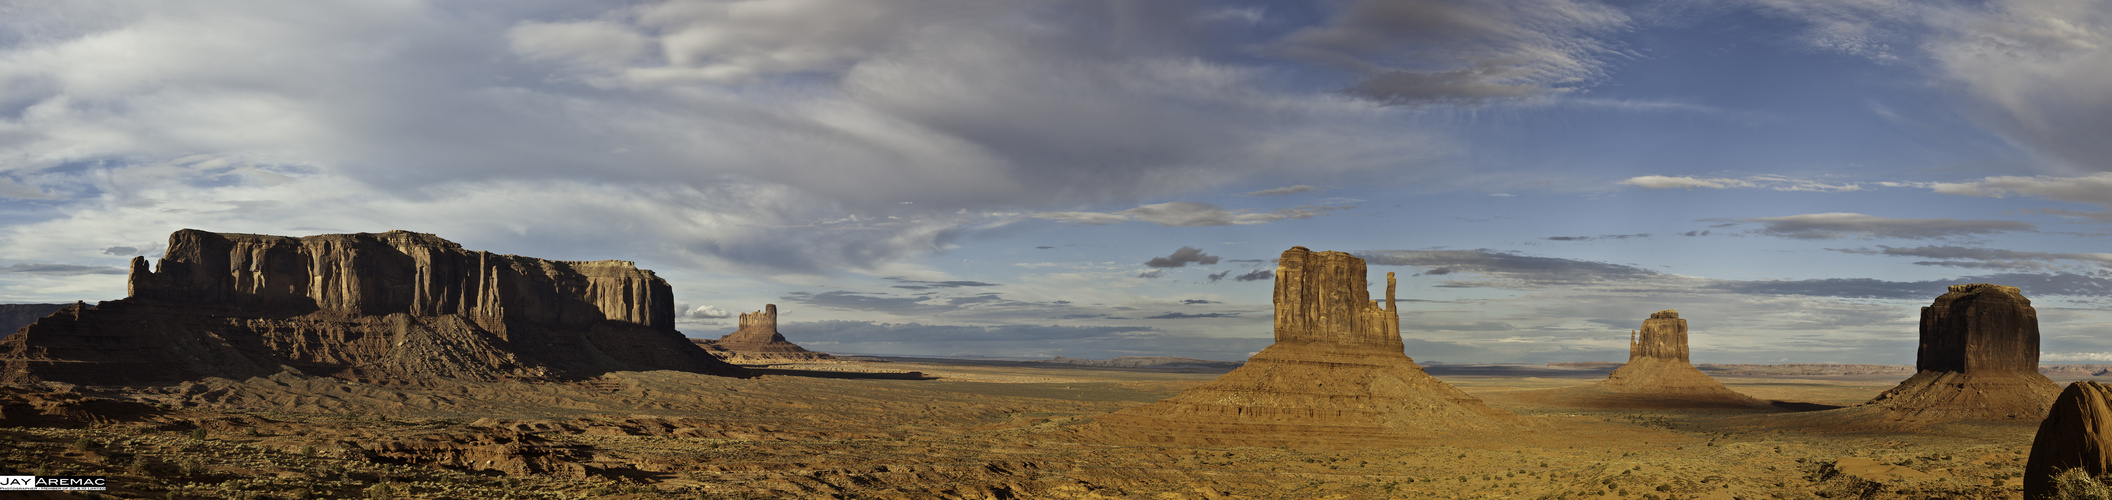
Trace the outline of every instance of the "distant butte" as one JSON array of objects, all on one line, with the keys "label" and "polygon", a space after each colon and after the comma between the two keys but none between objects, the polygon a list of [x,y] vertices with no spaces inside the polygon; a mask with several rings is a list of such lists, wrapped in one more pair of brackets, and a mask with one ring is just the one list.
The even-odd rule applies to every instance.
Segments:
[{"label": "distant butte", "polygon": [[1688,324],[1676,310],[1665,310],[1651,314],[1631,336],[1629,361],[1595,386],[1623,397],[1624,403],[1652,407],[1739,407],[1764,405],[1765,403],[1730,389],[1693,366],[1689,361]]},{"label": "distant butte", "polygon": [[696,339],[692,340],[728,362],[746,364],[756,364],[832,360],[835,356],[808,350],[786,339],[777,329],[777,307],[773,304],[767,304],[763,310],[739,314],[737,330],[714,341]]},{"label": "distant butte", "polygon": [[1209,383],[1155,403],[1100,416],[1098,432],[1113,440],[1224,446],[1281,446],[1331,448],[1389,446],[1459,433],[1521,427],[1523,421],[1428,375],[1404,353],[1398,313],[1393,303],[1394,281],[1389,273],[1385,304],[1370,301],[1364,261],[1343,252],[1313,252],[1301,246],[1282,253],[1275,281],[1275,343],[1250,358],[1246,364]]},{"label": "distant butte", "polygon": [[674,370],[722,374],[742,373],[686,341],[674,328],[672,291],[665,281],[627,261],[556,261],[468,250],[434,235],[402,231],[293,237],[217,233],[185,229],[172,234],[164,257],[152,271],[143,257],[132,260],[128,298],[94,305],[71,305],[0,340],[0,382],[16,384],[47,381],[92,385],[148,385],[221,377],[238,380],[288,371],[382,384],[425,385],[443,379],[488,380],[550,380],[589,376],[613,370]]}]

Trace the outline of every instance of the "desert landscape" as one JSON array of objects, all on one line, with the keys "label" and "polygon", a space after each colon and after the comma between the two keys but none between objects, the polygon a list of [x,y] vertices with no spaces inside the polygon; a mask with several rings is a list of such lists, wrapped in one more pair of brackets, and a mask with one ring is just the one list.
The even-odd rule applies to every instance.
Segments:
[{"label": "desert landscape", "polygon": [[[1418,364],[1403,352],[1391,274],[1382,300],[1370,299],[1363,260],[1341,252],[1285,251],[1276,271],[1276,343],[1240,365],[1179,358],[1013,361],[827,355],[806,350],[776,331],[776,306],[741,315],[740,330],[714,342],[669,335],[664,283],[627,263],[551,261],[470,251],[431,235],[402,232],[293,238],[184,231],[171,236],[170,251],[153,269],[136,259],[127,300],[67,306],[0,340],[7,384],[0,396],[0,467],[10,474],[107,476],[108,490],[82,493],[125,498],[1280,498],[2024,498],[2029,461],[2046,461],[2032,444],[2062,383],[2099,376],[2103,367],[2038,368],[2035,316],[2015,287],[1958,284],[1924,311],[1920,365],[1689,365],[1687,322],[1672,310],[1649,313],[1632,334],[1629,362],[1532,365]],[[2093,401],[2053,412],[2101,419],[2103,395]],[[2095,455],[2093,449],[2067,451],[2069,464]]]}]

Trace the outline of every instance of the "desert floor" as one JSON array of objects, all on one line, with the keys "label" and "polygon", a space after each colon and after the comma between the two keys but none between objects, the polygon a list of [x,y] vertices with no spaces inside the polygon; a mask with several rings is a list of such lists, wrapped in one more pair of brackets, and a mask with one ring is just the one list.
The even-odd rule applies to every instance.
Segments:
[{"label": "desert floor", "polygon": [[1860,404],[1905,376],[1717,378],[1738,391],[1782,404],[1766,409],[1690,410],[1567,406],[1551,390],[1594,383],[1605,371],[1435,364],[1429,372],[1499,408],[1527,417],[1531,428],[1491,435],[1461,435],[1406,448],[1340,449],[1169,446],[1103,441],[1092,434],[1092,416],[1152,402],[1217,377],[1218,373],[867,357],[862,361],[773,366],[759,378],[739,379],[670,372],[622,372],[572,384],[500,383],[384,388],[293,375],[124,390],[77,388],[70,393],[13,396],[8,418],[38,411],[71,419],[48,426],[0,429],[0,466],[24,474],[108,475],[113,496],[132,498],[348,498],[386,488],[394,498],[1519,498],[2020,498],[2019,476],[2039,419],[1860,432],[1812,425],[1809,410]]}]

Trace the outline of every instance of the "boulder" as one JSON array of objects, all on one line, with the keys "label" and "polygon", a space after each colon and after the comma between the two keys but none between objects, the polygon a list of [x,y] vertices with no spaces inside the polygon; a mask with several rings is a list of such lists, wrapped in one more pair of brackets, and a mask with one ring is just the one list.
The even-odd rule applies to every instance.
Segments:
[{"label": "boulder", "polygon": [[1165,400],[1100,416],[1095,431],[1112,440],[1191,445],[1244,446],[1288,446],[1314,448],[1391,446],[1468,432],[1517,428],[1523,421],[1428,375],[1404,351],[1390,273],[1383,304],[1369,300],[1363,260],[1342,252],[1313,252],[1301,246],[1283,252],[1275,278],[1275,342],[1226,375]]},{"label": "boulder", "polygon": [[2112,470],[2112,387],[2092,381],[2080,381],[2069,384],[2057,398],[2038,429],[2024,471],[2023,484],[2025,499],[2051,498],[2055,485],[2054,477],[2069,469],[2081,469],[2090,476],[2102,480],[2108,470]]},{"label": "boulder", "polygon": [[0,383],[51,381],[93,385],[165,384],[211,377],[238,379],[291,371],[377,383],[422,385],[445,378],[476,380],[542,380],[589,376],[612,370],[676,370],[730,374],[740,372],[696,347],[674,329],[672,289],[657,276],[626,261],[556,261],[468,250],[433,235],[400,231],[294,237],[214,233],[187,229],[172,234],[166,255],[150,270],[144,258],[133,259],[127,299],[69,306],[0,341]]}]

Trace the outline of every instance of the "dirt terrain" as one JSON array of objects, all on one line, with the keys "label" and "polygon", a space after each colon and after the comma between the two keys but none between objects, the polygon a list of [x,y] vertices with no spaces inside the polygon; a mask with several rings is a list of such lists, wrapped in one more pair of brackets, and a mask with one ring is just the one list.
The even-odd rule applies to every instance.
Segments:
[{"label": "dirt terrain", "polygon": [[1177,446],[1106,442],[1078,432],[1099,415],[1164,399],[1223,375],[1111,368],[859,359],[821,364],[760,367],[765,375],[746,379],[667,371],[619,372],[570,385],[499,382],[440,388],[380,387],[294,374],[126,391],[8,392],[0,431],[0,467],[28,473],[110,475],[120,498],[344,498],[385,487],[399,498],[1943,498],[2015,498],[2036,424],[1947,424],[1901,433],[1836,433],[1823,428],[1769,427],[1769,417],[1862,403],[1898,382],[1891,380],[1719,376],[1728,387],[1775,404],[1770,410],[1634,410],[1570,407],[1539,397],[1553,389],[1591,384],[1604,372],[1553,378],[1537,367],[1478,366],[1468,375],[1433,366],[1432,373],[1500,410],[1520,415],[1531,427],[1514,433],[1364,450]]}]

